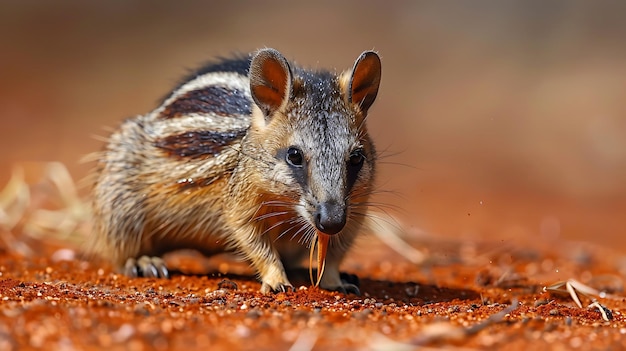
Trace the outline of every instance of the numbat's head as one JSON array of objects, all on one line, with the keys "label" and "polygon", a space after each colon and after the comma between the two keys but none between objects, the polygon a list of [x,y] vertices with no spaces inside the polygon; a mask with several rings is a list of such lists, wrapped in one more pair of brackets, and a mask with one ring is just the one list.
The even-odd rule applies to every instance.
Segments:
[{"label": "numbat's head", "polygon": [[[371,191],[374,173],[376,154],[365,123],[368,110],[376,98],[381,77],[381,64],[378,55],[373,52],[365,52],[358,57],[352,69],[338,75],[324,71],[312,71],[291,67],[286,59],[276,50],[266,49],[258,52],[252,59],[249,73],[251,94],[256,104],[250,129],[242,150],[252,162],[263,162],[267,171],[257,175],[274,196],[281,195],[281,203],[267,204],[296,211],[301,219],[290,223],[295,227],[316,228],[319,232],[331,235],[339,233],[351,223],[350,218],[364,215],[367,197]],[[302,222],[303,218],[310,226]]]}]

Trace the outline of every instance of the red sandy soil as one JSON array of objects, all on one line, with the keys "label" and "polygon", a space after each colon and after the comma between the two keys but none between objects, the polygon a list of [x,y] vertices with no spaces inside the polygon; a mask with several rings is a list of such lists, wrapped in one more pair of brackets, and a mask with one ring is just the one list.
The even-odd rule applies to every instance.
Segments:
[{"label": "red sandy soil", "polygon": [[311,350],[357,349],[362,350],[412,350],[430,346],[464,349],[623,349],[626,345],[626,298],[612,296],[597,299],[609,312],[611,319],[605,322],[598,308],[585,308],[592,300],[581,294],[583,308],[577,307],[569,295],[544,292],[544,286],[572,278],[609,294],[623,295],[623,275],[626,271],[626,260],[609,250],[568,242],[535,243],[487,242],[476,243],[452,241],[417,235],[412,244],[426,254],[426,262],[415,265],[391,250],[374,236],[367,237],[353,250],[343,269],[360,277],[361,297],[311,288],[304,268],[295,292],[264,295],[258,292],[260,285],[246,265],[228,257],[203,258],[193,253],[181,253],[168,256],[168,262],[181,270],[169,280],[139,278],[131,279],[114,272],[106,265],[80,260],[70,251],[51,245],[35,245],[37,256],[23,257],[4,251],[0,257],[0,350],[53,349],[64,350]]}]

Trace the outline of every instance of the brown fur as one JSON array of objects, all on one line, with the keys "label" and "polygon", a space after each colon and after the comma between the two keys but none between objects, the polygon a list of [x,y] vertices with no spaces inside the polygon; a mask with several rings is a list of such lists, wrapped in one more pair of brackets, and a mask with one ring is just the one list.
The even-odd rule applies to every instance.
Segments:
[{"label": "brown fur", "polygon": [[[135,259],[144,256],[159,256],[174,249],[195,248],[208,255],[230,249],[241,253],[258,272],[264,293],[291,288],[284,267],[298,264],[319,232],[334,226],[325,270],[320,282],[323,288],[350,291],[359,290],[339,278],[339,264],[359,232],[374,180],[376,151],[365,127],[366,113],[376,96],[380,79],[380,62],[376,54],[369,52],[360,56],[353,69],[339,76],[324,71],[314,72],[291,66],[278,51],[267,49],[258,52],[251,61],[248,77],[238,71],[212,71],[210,67],[181,86],[153,112],[126,120],[110,138],[106,148],[99,157],[93,194],[94,228],[89,247],[90,251],[109,259],[121,269],[135,268]],[[152,267],[141,264],[138,270],[147,276]],[[218,67],[249,63],[249,61],[233,61]],[[289,158],[289,152],[297,152],[302,158]]]}]

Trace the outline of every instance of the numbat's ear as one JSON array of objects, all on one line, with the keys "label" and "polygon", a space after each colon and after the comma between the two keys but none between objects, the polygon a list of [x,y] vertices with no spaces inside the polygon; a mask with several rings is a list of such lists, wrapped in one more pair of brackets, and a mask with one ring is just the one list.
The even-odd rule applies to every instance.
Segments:
[{"label": "numbat's ear", "polygon": [[377,95],[381,77],[381,62],[379,57],[375,52],[369,51],[365,51],[357,59],[349,78],[349,84],[343,86],[348,90],[344,92],[349,102],[357,106],[362,113],[366,114],[368,110],[375,100]]},{"label": "numbat's ear", "polygon": [[291,93],[292,77],[291,70],[287,61],[276,49],[264,49],[257,52],[253,58],[250,66],[249,75],[251,94],[255,102],[263,112],[267,120],[272,114],[285,105]]}]

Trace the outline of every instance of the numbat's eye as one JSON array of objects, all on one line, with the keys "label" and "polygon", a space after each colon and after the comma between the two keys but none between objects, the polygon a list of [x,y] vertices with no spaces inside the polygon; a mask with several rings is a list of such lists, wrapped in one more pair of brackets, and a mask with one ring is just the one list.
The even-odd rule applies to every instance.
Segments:
[{"label": "numbat's eye", "polygon": [[355,166],[359,166],[363,163],[365,158],[361,149],[357,149],[351,153],[349,160],[350,165]]},{"label": "numbat's eye", "polygon": [[303,155],[302,151],[297,148],[293,147],[290,147],[287,151],[286,158],[286,162],[290,165],[296,167],[302,167],[304,162]]}]

